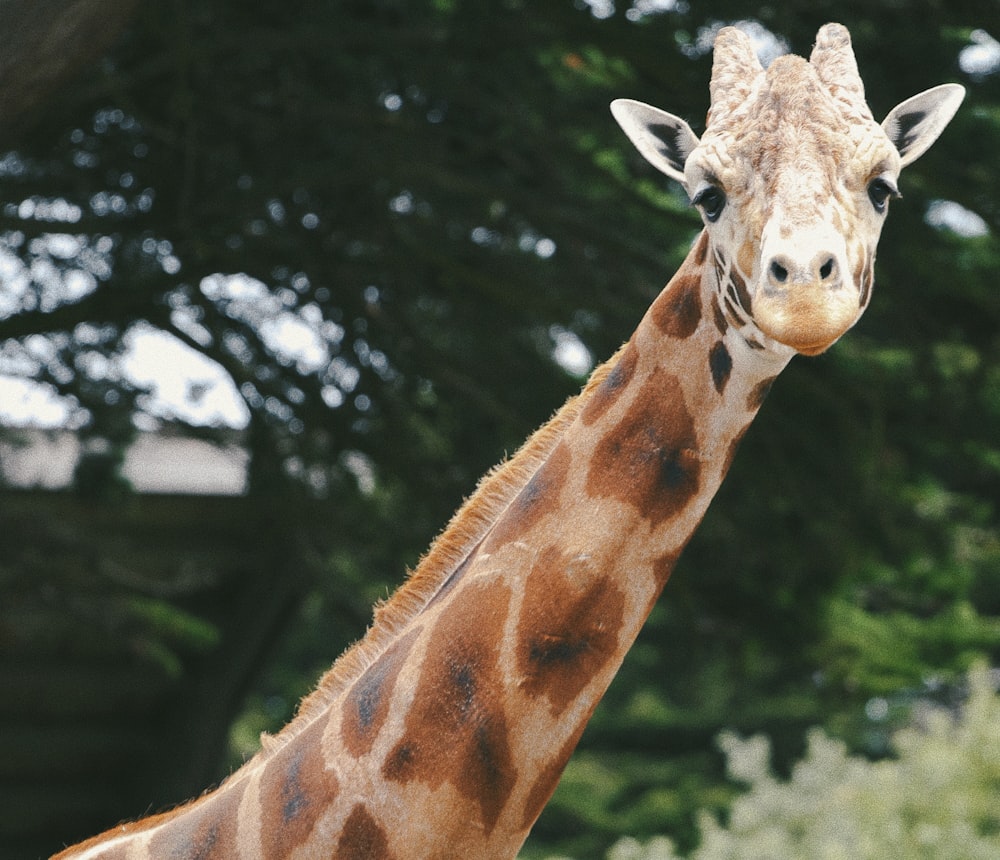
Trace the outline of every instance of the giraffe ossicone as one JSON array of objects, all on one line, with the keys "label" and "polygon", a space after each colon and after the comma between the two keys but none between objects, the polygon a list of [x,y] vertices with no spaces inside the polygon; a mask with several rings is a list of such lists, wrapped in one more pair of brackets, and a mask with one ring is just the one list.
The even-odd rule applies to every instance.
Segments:
[{"label": "giraffe ossicone", "polygon": [[949,122],[963,97],[962,87],[946,84],[904,101],[879,125],[870,114],[846,29],[829,24],[820,30],[811,58],[783,57],[762,69],[745,34],[727,27],[716,38],[708,124],[700,140],[682,119],[635,101],[615,101],[611,110],[643,156],[685,188],[706,222],[682,266],[647,311],[630,340],[508,461],[485,477],[398,592],[378,610],[368,634],[334,664],[288,726],[220,787],[184,807],[108,831],[58,855],[63,860],[276,860],[280,858],[514,858],[554,788],[594,708],[610,683],[705,511],[772,382],[794,354],[824,351],[854,324],[870,300],[876,242],[901,169],[925,151]]}]

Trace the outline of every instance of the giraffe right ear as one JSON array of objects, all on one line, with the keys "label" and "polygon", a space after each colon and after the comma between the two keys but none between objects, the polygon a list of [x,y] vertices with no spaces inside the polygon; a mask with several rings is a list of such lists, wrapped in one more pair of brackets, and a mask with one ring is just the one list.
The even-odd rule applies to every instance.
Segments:
[{"label": "giraffe right ear", "polygon": [[697,147],[699,140],[685,121],[671,114],[641,102],[628,99],[617,99],[611,103],[612,114],[628,137],[647,161],[663,173],[685,185],[684,165],[691,152]]}]

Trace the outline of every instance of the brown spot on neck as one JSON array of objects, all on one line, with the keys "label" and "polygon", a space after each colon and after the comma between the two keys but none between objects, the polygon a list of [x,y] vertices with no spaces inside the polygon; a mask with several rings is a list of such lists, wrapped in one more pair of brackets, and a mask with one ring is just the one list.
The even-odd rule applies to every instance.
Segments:
[{"label": "brown spot on neck", "polygon": [[686,273],[682,270],[668,285],[651,307],[650,314],[656,326],[667,336],[682,339],[690,337],[696,330],[701,319],[702,310],[701,293],[701,273],[696,271]]},{"label": "brown spot on neck", "polygon": [[[236,842],[237,813],[243,794],[245,783],[229,787],[225,787],[186,808],[179,810],[171,826],[165,827],[153,834],[149,847],[149,856],[159,858],[182,858],[186,860],[220,860],[231,857],[231,846]],[[107,854],[110,859],[118,854]]]},{"label": "brown spot on neck", "polygon": [[393,860],[389,852],[388,840],[384,829],[362,804],[356,804],[345,821],[333,860]]},{"label": "brown spot on neck", "polygon": [[411,711],[407,714],[403,735],[383,763],[382,772],[384,778],[402,783],[418,781],[435,788],[449,781],[469,803],[469,828],[480,826],[488,833],[492,832],[515,784],[517,774],[510,747],[503,697],[503,680],[498,664],[499,648],[511,599],[510,588],[495,579],[480,583],[466,583],[448,613],[443,614],[432,629]]},{"label": "brown spot on neck", "polygon": [[571,454],[565,442],[560,442],[549,457],[540,467],[515,498],[485,539],[482,551],[488,554],[516,540],[530,530],[547,514],[559,507],[560,494],[565,483],[572,460]]},{"label": "brown spot on neck", "polygon": [[389,713],[389,706],[398,676],[414,642],[422,629],[419,625],[394,643],[364,672],[347,693],[342,707],[341,737],[348,752],[355,757],[360,757],[370,751],[375,740]]},{"label": "brown spot on neck", "polygon": [[591,496],[615,498],[633,507],[655,527],[678,515],[699,492],[701,468],[698,441],[693,418],[686,404],[682,387],[677,377],[657,366],[645,382],[632,407],[619,424],[604,436],[596,446],[587,476],[587,491]]},{"label": "brown spot on neck", "polygon": [[589,575],[587,570],[572,571],[573,560],[553,546],[543,551],[528,576],[517,634],[517,663],[519,672],[523,675],[522,690],[530,696],[545,696],[550,703],[553,715],[558,715],[576,699],[593,678],[618,653],[618,634],[624,619],[625,597],[613,580],[606,575]]},{"label": "brown spot on neck", "polygon": [[732,370],[733,364],[730,354],[724,342],[720,340],[711,348],[709,356],[709,365],[713,384],[717,392],[721,395],[724,391]]},{"label": "brown spot on neck", "polygon": [[777,376],[772,376],[761,381],[752,389],[747,399],[747,409],[752,414],[756,413],[761,407]]},{"label": "brown spot on neck", "polygon": [[589,426],[602,417],[626,388],[634,375],[638,360],[639,353],[634,341],[630,341],[625,348],[619,360],[601,383],[594,391],[581,413],[581,419],[584,424]]},{"label": "brown spot on neck", "polygon": [[261,831],[262,856],[267,860],[288,856],[294,846],[304,843],[309,837],[316,822],[339,792],[339,784],[334,774],[326,769],[322,748],[322,737],[327,720],[317,719],[299,734],[273,753],[264,763],[259,789],[262,814]]}]

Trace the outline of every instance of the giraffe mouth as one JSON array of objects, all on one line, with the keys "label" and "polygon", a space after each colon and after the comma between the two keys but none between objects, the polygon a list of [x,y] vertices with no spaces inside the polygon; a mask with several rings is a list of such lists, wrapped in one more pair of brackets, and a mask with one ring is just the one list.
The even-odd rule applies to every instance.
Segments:
[{"label": "giraffe mouth", "polygon": [[833,345],[833,342],[814,346],[802,346],[796,347],[797,351],[801,354],[809,357],[816,356],[823,353]]},{"label": "giraffe mouth", "polygon": [[856,323],[861,311],[860,297],[857,290],[845,286],[833,287],[823,284],[810,285],[798,285],[788,290],[778,291],[763,289],[755,298],[753,304],[755,323],[765,335],[808,356],[818,355],[830,347]]}]

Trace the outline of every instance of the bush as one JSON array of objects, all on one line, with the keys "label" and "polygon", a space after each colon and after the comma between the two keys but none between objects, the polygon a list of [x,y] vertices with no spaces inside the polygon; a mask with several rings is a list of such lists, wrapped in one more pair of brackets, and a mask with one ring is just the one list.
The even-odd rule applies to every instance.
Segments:
[{"label": "bush", "polygon": [[[779,781],[770,770],[770,743],[762,735],[743,740],[728,732],[719,738],[731,779],[747,784],[749,790],[733,803],[727,826],[708,813],[700,814],[701,845],[690,854],[690,860],[857,860],[893,857],[899,860],[992,860],[1000,856],[1000,696],[995,692],[990,670],[980,667],[969,674],[969,696],[957,715],[937,706],[914,712],[914,725],[892,737],[896,758],[873,762],[847,753],[846,745],[816,728],[809,733],[807,751],[787,782]],[[657,837],[643,845],[633,838],[621,838],[608,853],[608,860],[679,860],[672,843],[667,837]]]}]

